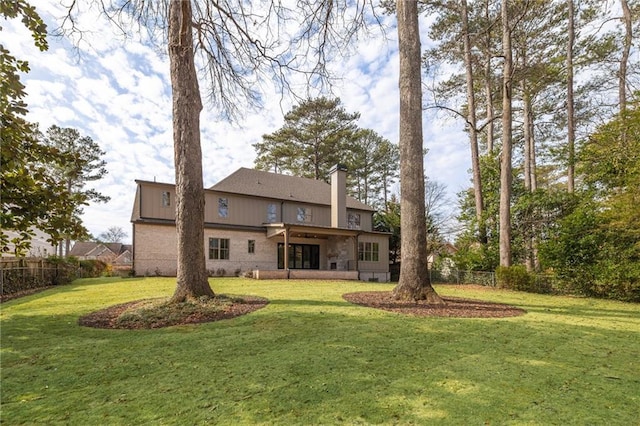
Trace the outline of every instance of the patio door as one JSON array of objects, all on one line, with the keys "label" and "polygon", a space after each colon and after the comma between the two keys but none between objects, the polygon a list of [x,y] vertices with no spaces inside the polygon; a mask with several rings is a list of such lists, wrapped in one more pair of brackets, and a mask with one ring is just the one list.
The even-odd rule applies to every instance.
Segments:
[{"label": "patio door", "polygon": [[[289,244],[288,249],[288,269],[319,269],[320,263],[320,245],[300,244]],[[278,269],[284,269],[284,243],[278,243]]]}]

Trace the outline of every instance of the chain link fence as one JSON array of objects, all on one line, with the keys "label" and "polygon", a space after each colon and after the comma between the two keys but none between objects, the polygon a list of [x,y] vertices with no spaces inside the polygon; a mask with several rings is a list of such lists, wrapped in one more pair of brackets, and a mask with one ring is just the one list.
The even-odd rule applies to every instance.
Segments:
[{"label": "chain link fence", "polygon": [[437,284],[473,284],[494,287],[496,286],[496,277],[494,272],[476,271],[465,271],[452,269],[444,270],[436,270],[432,269],[429,270],[431,282]]}]

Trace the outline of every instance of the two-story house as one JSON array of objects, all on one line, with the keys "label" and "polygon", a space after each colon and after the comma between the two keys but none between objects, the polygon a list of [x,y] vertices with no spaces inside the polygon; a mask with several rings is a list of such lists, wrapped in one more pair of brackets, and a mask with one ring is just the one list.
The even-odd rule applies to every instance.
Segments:
[{"label": "two-story house", "polygon": [[[351,279],[389,281],[388,233],[373,232],[373,217],[374,209],[346,195],[346,167],[338,165],[332,171],[330,185],[321,181],[249,169],[241,168],[205,191],[205,204],[204,243],[207,269],[211,275],[238,275],[250,272],[254,278],[304,278]],[[137,180],[137,188],[132,216],[133,230],[134,268],[136,275],[175,275],[177,270],[177,241],[175,223],[175,185]]]}]

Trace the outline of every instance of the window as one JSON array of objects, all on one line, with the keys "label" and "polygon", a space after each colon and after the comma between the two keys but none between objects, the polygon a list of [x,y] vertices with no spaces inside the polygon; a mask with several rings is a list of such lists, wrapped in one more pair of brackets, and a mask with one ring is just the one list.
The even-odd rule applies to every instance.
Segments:
[{"label": "window", "polygon": [[358,257],[360,261],[370,261],[377,262],[379,259],[379,244],[372,242],[359,242],[358,247]]},{"label": "window", "polygon": [[218,260],[229,260],[229,239],[217,238],[209,238],[209,259]]},{"label": "window", "polygon": [[276,204],[268,204],[267,209],[267,223],[273,223],[277,221],[277,208]]},{"label": "window", "polygon": [[305,207],[298,207],[297,210],[297,221],[300,222],[307,222],[307,223],[312,221],[312,215],[311,208]]},{"label": "window", "polygon": [[351,229],[360,229],[361,225],[360,216],[360,214],[356,213],[348,213],[348,228]]},{"label": "window", "polygon": [[255,240],[248,240],[248,253],[250,254],[254,254],[255,252]]},{"label": "window", "polygon": [[170,205],[170,192],[168,191],[163,191],[162,194],[162,207],[169,207]]},{"label": "window", "polygon": [[228,199],[226,198],[219,198],[218,201],[218,213],[219,217],[223,218],[227,218],[228,214]]}]

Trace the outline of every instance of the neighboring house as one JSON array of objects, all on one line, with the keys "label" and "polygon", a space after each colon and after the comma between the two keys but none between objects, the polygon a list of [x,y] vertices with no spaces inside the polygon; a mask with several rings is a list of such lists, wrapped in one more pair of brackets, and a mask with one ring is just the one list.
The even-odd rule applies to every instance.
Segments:
[{"label": "neighboring house", "polygon": [[100,260],[115,267],[126,267],[130,268],[132,265],[132,245],[116,243],[82,242],[76,242],[70,251],[68,256],[74,256],[81,260],[88,260],[95,259]]},{"label": "neighboring house", "polygon": [[[50,235],[36,228],[31,228],[33,235],[30,240],[30,247],[28,251],[21,254],[28,257],[47,257],[56,255],[56,247],[49,242]],[[10,242],[7,246],[7,252],[2,252],[2,256],[16,256],[14,244]],[[12,230],[3,230],[8,237],[9,241],[20,236],[20,233]]]},{"label": "neighboring house", "polygon": [[[334,278],[389,281],[388,233],[374,232],[372,226],[374,209],[346,195],[346,169],[340,165],[332,170],[331,185],[321,181],[242,168],[205,191],[204,245],[207,269],[211,275],[237,275],[250,273],[256,278]],[[137,275],[164,275],[175,276],[177,271],[177,240],[175,224],[175,185],[137,180],[137,187],[132,216],[133,227],[134,269]]]},{"label": "neighboring house", "polygon": [[448,274],[455,269],[455,263],[452,258],[456,254],[458,250],[452,243],[446,242],[443,246],[439,248],[438,252],[430,253],[427,260],[429,269],[437,269],[444,274]]}]

